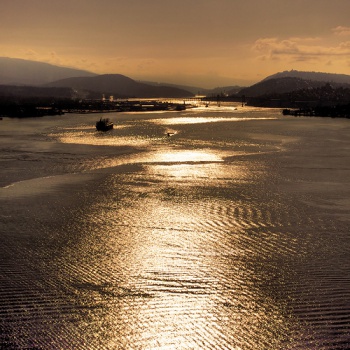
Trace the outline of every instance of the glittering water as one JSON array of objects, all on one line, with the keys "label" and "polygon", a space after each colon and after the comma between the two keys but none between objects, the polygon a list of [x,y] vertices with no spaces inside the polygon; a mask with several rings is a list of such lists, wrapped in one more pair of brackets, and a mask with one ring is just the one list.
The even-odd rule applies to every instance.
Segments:
[{"label": "glittering water", "polygon": [[76,115],[24,120],[3,119],[0,123],[0,240],[0,345],[5,349],[348,349],[350,342],[350,241],[349,230],[350,210],[349,120],[282,117],[277,110],[218,108],[209,107],[177,112],[112,115],[116,128],[106,134],[94,131],[95,115]]}]

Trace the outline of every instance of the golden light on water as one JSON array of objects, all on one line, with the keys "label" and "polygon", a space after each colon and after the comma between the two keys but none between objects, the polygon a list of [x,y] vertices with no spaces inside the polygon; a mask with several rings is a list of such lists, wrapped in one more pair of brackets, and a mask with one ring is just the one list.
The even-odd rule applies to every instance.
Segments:
[{"label": "golden light on water", "polygon": [[218,177],[219,168],[217,163],[222,163],[223,161],[220,155],[208,150],[165,150],[162,152],[150,153],[145,161],[145,165],[147,165],[147,170],[152,176],[165,177],[169,177],[174,181],[182,181],[188,179],[195,181]]},{"label": "golden light on water", "polygon": [[222,161],[221,157],[213,152],[208,151],[204,150],[172,150],[170,151],[164,151],[157,153],[153,154],[151,158],[153,162],[163,162],[170,163],[175,162],[173,163],[182,162],[218,162]]},{"label": "golden light on water", "polygon": [[138,136],[130,136],[126,137],[116,134],[118,130],[114,130],[110,132],[105,134],[101,134],[94,131],[89,132],[67,132],[63,133],[51,134],[48,136],[56,138],[59,142],[63,143],[74,144],[93,145],[100,146],[145,146],[149,145],[150,141],[149,139],[144,137]]},{"label": "golden light on water", "polygon": [[217,174],[213,167],[212,163],[209,164],[187,164],[165,165],[154,165],[150,167],[149,172],[155,175],[160,174],[163,176],[168,176],[174,179],[179,180],[184,180],[189,178],[192,179],[202,179],[200,180],[208,179],[212,176]]},{"label": "golden light on water", "polygon": [[[163,349],[179,349],[185,344],[187,348],[202,346],[205,348],[222,337],[225,329],[217,315],[216,309],[217,301],[211,295],[211,287],[219,283],[212,274],[208,258],[207,232],[199,230],[198,223],[205,221],[204,212],[196,212],[189,206],[182,207],[171,201],[165,201],[144,197],[128,208],[123,208],[114,221],[117,225],[115,230],[119,232],[115,238],[116,248],[120,248],[118,243],[121,239],[127,243],[118,254],[124,256],[123,249],[127,250],[126,259],[123,263],[122,287],[128,293],[115,305],[111,304],[109,308],[110,316],[108,320],[110,330],[115,325],[115,332],[109,334],[110,343],[116,346],[120,345],[120,339],[127,339],[136,347]],[[115,314],[120,313],[129,315],[121,327],[119,322],[115,323]],[[153,193],[158,186],[163,193],[165,183],[150,188],[149,193]],[[127,225],[122,228],[117,224],[122,218]],[[98,264],[111,264],[108,259]],[[117,267],[120,263],[119,258],[114,261]],[[114,237],[111,230],[111,244]]]},{"label": "golden light on water", "polygon": [[[187,116],[175,117],[177,118],[155,119],[151,121],[158,124],[167,125],[175,125],[198,124],[209,123],[224,122],[240,122],[252,120],[256,120],[258,118],[246,117],[235,117],[229,116],[231,117],[209,116],[205,117],[191,116],[185,115]],[[267,117],[265,118],[259,117],[259,120],[265,119],[266,120],[270,120],[277,119],[274,117]]]},{"label": "golden light on water", "polygon": [[[112,275],[117,273],[120,298],[108,305],[105,324],[110,345],[128,347],[127,340],[136,348],[169,349],[189,348],[208,349],[221,343],[230,344],[230,349],[241,349],[247,334],[254,334],[256,342],[266,342],[265,333],[275,326],[265,325],[269,313],[266,308],[270,307],[275,317],[280,317],[267,299],[261,304],[255,302],[254,297],[260,298],[259,291],[246,270],[246,263],[250,258],[239,241],[244,229],[236,224],[237,217],[232,217],[226,212],[230,206],[239,208],[243,205],[230,198],[214,199],[221,186],[219,177],[240,177],[234,173],[234,166],[224,167],[220,157],[209,151],[162,152],[153,155],[154,162],[145,162],[142,173],[116,175],[112,192],[117,193],[127,188],[129,195],[126,203],[105,203],[104,207],[116,209],[106,211],[101,215],[108,224],[102,237],[104,254],[99,256],[99,261],[92,262],[97,271],[102,267]],[[201,186],[207,187],[206,193],[202,193]],[[251,211],[249,206],[242,211]],[[145,185],[145,179],[152,180]],[[187,178],[182,183],[177,180]],[[91,220],[97,215],[93,212]],[[177,159],[175,163],[169,159]],[[246,222],[245,229],[250,226]]]},{"label": "golden light on water", "polygon": [[[242,114],[258,121],[235,123],[240,111],[225,114],[203,108],[196,118],[196,111],[159,113],[148,118],[145,114],[118,114],[120,124],[111,132],[99,133],[94,128],[95,116],[78,115],[37,120],[5,120],[1,138],[2,210],[0,217],[2,243],[1,312],[4,319],[1,323],[0,348],[49,348],[82,350],[121,349],[230,349],[235,350],[326,349],[348,349],[349,329],[349,279],[348,274],[349,238],[347,220],[349,170],[347,160],[349,126],[346,122],[321,118],[283,118],[268,111],[254,111]],[[266,120],[279,118],[278,122]]]}]

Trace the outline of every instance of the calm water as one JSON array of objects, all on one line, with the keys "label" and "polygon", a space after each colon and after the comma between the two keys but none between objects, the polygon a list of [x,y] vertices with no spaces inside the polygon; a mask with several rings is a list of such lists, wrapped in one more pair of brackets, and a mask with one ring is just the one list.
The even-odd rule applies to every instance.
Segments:
[{"label": "calm water", "polygon": [[94,123],[101,115],[76,115],[24,120],[5,119],[0,122],[0,346],[4,349],[238,349],[348,349],[350,345],[350,120],[282,117],[280,111],[221,106],[176,112],[108,115],[117,125],[110,133],[95,132]]}]

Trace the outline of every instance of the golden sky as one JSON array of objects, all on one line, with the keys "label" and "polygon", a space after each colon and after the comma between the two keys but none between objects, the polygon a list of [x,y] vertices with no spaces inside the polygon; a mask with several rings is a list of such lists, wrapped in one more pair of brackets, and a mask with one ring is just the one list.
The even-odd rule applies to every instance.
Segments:
[{"label": "golden sky", "polygon": [[315,71],[350,74],[350,0],[0,0],[0,56],[28,59],[87,70],[97,73],[117,73],[126,75],[136,80],[146,80],[209,87],[240,84],[247,85],[257,82],[269,75],[280,71],[291,70]]}]

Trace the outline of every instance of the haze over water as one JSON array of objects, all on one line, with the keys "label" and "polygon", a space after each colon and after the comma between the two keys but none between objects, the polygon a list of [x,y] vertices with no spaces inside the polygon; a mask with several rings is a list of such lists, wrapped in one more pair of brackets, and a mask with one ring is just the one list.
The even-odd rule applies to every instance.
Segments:
[{"label": "haze over water", "polygon": [[3,349],[332,349],[348,349],[350,345],[350,242],[349,229],[350,211],[349,120],[322,118],[298,118],[282,116],[279,110],[209,106],[178,112],[108,114],[116,127],[106,134],[95,131],[94,124],[102,115],[69,115],[25,120],[7,119],[0,121],[0,267],[0,344]]}]

